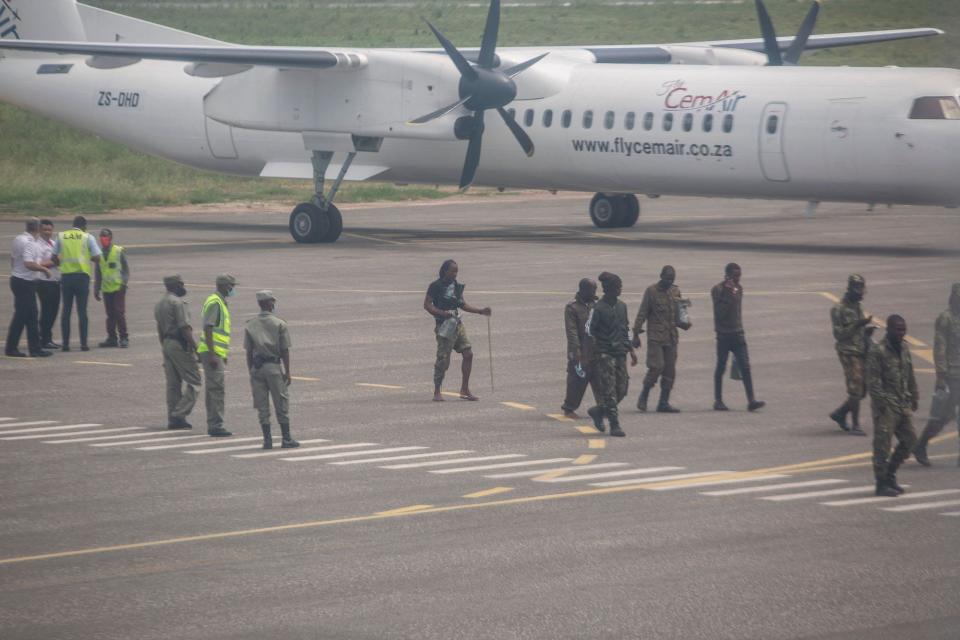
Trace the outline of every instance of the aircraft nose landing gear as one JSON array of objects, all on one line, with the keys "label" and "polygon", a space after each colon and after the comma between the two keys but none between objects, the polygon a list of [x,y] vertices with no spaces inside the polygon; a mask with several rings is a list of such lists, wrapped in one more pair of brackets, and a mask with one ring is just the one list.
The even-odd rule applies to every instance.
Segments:
[{"label": "aircraft nose landing gear", "polygon": [[349,153],[328,195],[323,194],[325,173],[333,157],[333,153],[325,151],[313,151],[313,161],[315,194],[311,202],[298,204],[291,213],[289,220],[289,229],[292,236],[298,243],[334,243],[341,234],[343,226],[341,212],[332,204],[336,193],[356,155],[355,151]]},{"label": "aircraft nose landing gear", "polygon": [[640,206],[637,197],[633,194],[615,194],[597,193],[591,201],[589,211],[592,222],[596,227],[601,228],[632,227],[637,221],[640,214]]}]

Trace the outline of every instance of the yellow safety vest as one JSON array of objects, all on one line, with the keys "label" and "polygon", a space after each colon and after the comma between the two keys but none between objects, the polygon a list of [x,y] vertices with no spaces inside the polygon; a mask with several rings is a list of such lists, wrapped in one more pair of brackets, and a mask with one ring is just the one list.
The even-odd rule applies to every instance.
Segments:
[{"label": "yellow safety vest", "polygon": [[[228,306],[218,293],[214,293],[207,298],[202,308],[201,315],[205,316],[207,311],[211,305],[219,305],[220,312],[218,325],[214,327],[212,333],[214,353],[222,359],[227,359],[230,343],[231,321]],[[208,349],[205,338],[200,341],[197,351],[198,355],[209,351]]]},{"label": "yellow safety vest", "polygon": [[120,290],[124,286],[122,272],[122,254],[124,250],[122,246],[112,244],[109,254],[104,254],[101,258],[100,264],[101,278],[101,290],[105,293],[114,293]]},{"label": "yellow safety vest", "polygon": [[60,270],[62,275],[82,273],[88,276],[92,274],[91,258],[88,243],[89,234],[78,229],[73,229],[59,233],[60,249]]}]

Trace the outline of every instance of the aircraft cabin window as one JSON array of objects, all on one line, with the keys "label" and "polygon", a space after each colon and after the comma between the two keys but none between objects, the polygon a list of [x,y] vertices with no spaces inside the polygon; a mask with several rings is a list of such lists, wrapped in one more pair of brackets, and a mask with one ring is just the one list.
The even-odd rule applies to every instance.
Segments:
[{"label": "aircraft cabin window", "polygon": [[779,122],[779,117],[776,115],[769,115],[766,126],[766,130],[768,134],[773,135],[777,133]]},{"label": "aircraft cabin window", "polygon": [[708,133],[712,131],[714,115],[709,113],[704,116],[702,125],[703,131]]},{"label": "aircraft cabin window", "polygon": [[613,129],[615,122],[615,113],[612,111],[606,111],[604,119],[604,127],[607,129]]},{"label": "aircraft cabin window", "polygon": [[550,108],[544,111],[542,119],[542,123],[545,128],[548,128],[552,126],[553,118],[553,112]]},{"label": "aircraft cabin window", "polygon": [[572,113],[569,109],[562,112],[561,121],[561,126],[564,128],[568,128],[571,126],[572,118]]},{"label": "aircraft cabin window", "polygon": [[684,115],[682,125],[685,132],[691,131],[693,127],[693,121],[694,117],[692,113],[688,113]]},{"label": "aircraft cabin window", "polygon": [[674,114],[671,112],[664,113],[662,126],[664,131],[671,131],[673,126]]},{"label": "aircraft cabin window", "polygon": [[624,125],[627,130],[633,130],[635,126],[635,122],[636,114],[633,112],[628,112],[625,116]]},{"label": "aircraft cabin window", "polygon": [[593,122],[593,110],[586,110],[583,115],[582,124],[584,129],[591,129]]},{"label": "aircraft cabin window", "polygon": [[532,127],[534,120],[534,111],[531,109],[527,109],[524,114],[524,125],[527,127]]},{"label": "aircraft cabin window", "polygon": [[730,133],[733,129],[734,119],[732,114],[728,114],[724,116],[723,125],[723,131],[726,133]]},{"label": "aircraft cabin window", "polygon": [[909,118],[912,119],[935,119],[960,120],[960,104],[954,96],[941,96],[939,97],[923,97],[915,99]]},{"label": "aircraft cabin window", "polygon": [[644,130],[648,131],[652,130],[654,122],[654,115],[652,112],[648,112],[644,115],[643,126]]}]

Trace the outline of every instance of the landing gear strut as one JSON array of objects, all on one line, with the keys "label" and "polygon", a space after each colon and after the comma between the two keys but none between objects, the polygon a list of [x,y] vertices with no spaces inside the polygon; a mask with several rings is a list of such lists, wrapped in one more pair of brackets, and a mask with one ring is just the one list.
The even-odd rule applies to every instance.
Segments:
[{"label": "landing gear strut", "polygon": [[341,234],[343,225],[341,212],[332,204],[337,192],[351,164],[356,156],[356,152],[350,152],[328,194],[324,196],[324,184],[325,174],[333,157],[333,152],[325,151],[314,151],[312,159],[315,188],[315,194],[309,203],[298,204],[291,213],[289,220],[290,234],[299,243],[331,243],[336,241]]},{"label": "landing gear strut", "polygon": [[592,222],[596,227],[601,228],[632,227],[637,221],[640,214],[640,206],[637,197],[632,194],[615,194],[597,193],[591,201],[589,211]]}]

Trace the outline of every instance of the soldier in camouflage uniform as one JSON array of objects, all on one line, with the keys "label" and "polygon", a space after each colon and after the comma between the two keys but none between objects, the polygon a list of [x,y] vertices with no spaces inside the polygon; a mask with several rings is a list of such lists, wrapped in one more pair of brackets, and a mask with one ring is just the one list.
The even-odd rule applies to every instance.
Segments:
[{"label": "soldier in camouflage uniform", "polygon": [[[647,324],[647,355],[646,359],[647,373],[643,382],[643,388],[637,403],[637,409],[645,413],[649,394],[659,379],[661,387],[659,402],[656,411],[662,413],[676,413],[680,411],[669,404],[669,399],[675,379],[679,337],[678,328],[678,305],[681,299],[681,291],[674,284],[676,277],[676,271],[671,265],[663,266],[659,281],[646,289],[633,326],[633,347],[637,349],[641,347],[640,334],[644,332],[644,324]],[[688,323],[681,328],[690,329]]]},{"label": "soldier in camouflage uniform", "polygon": [[[859,420],[861,401],[866,396],[865,371],[866,358],[875,328],[871,325],[873,318],[865,316],[861,302],[865,294],[865,279],[857,274],[851,274],[848,279],[847,291],[842,301],[833,306],[830,313],[833,331],[836,342],[836,349],[845,376],[847,396],[846,401],[828,416],[844,430],[856,435],[867,435],[860,427]],[[846,417],[849,412],[851,419],[851,427],[846,426]]]},{"label": "soldier in camouflage uniform", "polygon": [[[915,457],[921,465],[930,466],[926,449],[928,442],[940,432],[946,423],[955,417],[960,427],[960,283],[953,283],[949,303],[949,308],[939,315],[935,323],[934,359],[936,374],[936,387],[938,391],[950,390],[948,404],[945,412],[940,415],[931,416],[914,450]],[[960,456],[957,464],[960,466]]]},{"label": "soldier in camouflage uniform", "polygon": [[632,367],[637,364],[637,357],[629,339],[629,318],[626,305],[618,299],[622,289],[622,280],[615,274],[604,272],[599,277],[604,293],[603,297],[595,304],[587,322],[587,333],[594,338],[596,353],[596,389],[598,405],[587,410],[596,428],[603,433],[605,429],[603,418],[608,418],[611,436],[621,437],[625,435],[619,424],[618,405],[628,392],[629,376],[627,372],[626,357],[629,352]]},{"label": "soldier in camouflage uniform", "polygon": [[[907,331],[905,320],[901,316],[893,315],[887,319],[887,329],[885,339],[872,346],[867,359],[868,371],[867,377],[874,422],[873,459],[877,496],[894,497],[903,493],[904,489],[897,483],[896,474],[898,467],[908,458],[917,439],[911,419],[918,406],[918,393],[909,346],[903,341]],[[890,452],[894,435],[899,442],[891,457]]]}]

